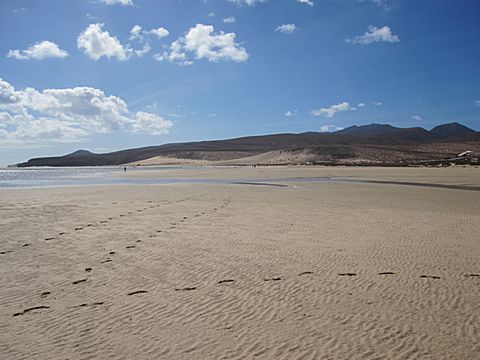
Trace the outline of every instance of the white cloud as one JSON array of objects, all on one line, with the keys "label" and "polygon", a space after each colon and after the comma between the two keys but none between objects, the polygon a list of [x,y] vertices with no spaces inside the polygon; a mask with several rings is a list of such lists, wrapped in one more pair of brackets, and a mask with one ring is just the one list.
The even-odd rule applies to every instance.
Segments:
[{"label": "white cloud", "polygon": [[9,50],[7,57],[24,60],[30,60],[32,59],[37,60],[41,60],[47,58],[64,58],[69,56],[68,52],[59,48],[57,44],[53,42],[49,41],[42,41],[33,45],[25,50]]},{"label": "white cloud", "polygon": [[335,125],[331,125],[325,124],[320,127],[320,131],[323,132],[332,132],[336,131],[343,130],[343,127],[338,127]]},{"label": "white cloud", "polygon": [[213,118],[217,117],[217,113],[212,113],[208,114],[208,117]]},{"label": "white cloud", "polygon": [[151,35],[155,35],[158,39],[169,36],[169,31],[166,29],[162,27],[156,28],[149,30],[144,30],[141,26],[137,24],[138,25],[134,25],[130,31],[130,40],[138,40],[143,41],[146,36]]},{"label": "white cloud", "polygon": [[346,111],[350,111],[354,110],[348,102],[344,102],[331,106],[327,108],[321,108],[312,110],[311,113],[314,116],[326,116],[327,118],[331,118],[338,112]]},{"label": "white cloud", "polygon": [[474,103],[475,106],[480,106],[480,100],[476,100]]},{"label": "white cloud", "polygon": [[356,106],[360,108],[367,106],[366,105],[365,103],[364,103],[360,103]]},{"label": "white cloud", "polygon": [[169,31],[166,29],[162,27],[160,27],[156,29],[149,30],[148,33],[151,34],[155,35],[158,39],[166,37],[169,35]]},{"label": "white cloud", "polygon": [[138,39],[142,39],[142,27],[139,25],[134,25],[130,31],[130,40]]},{"label": "white cloud", "polygon": [[296,110],[289,110],[285,112],[285,116],[288,117],[296,117],[298,113],[299,112],[295,109]]},{"label": "white cloud", "polygon": [[233,16],[229,16],[225,18],[222,21],[225,23],[234,23],[236,22],[236,18]]},{"label": "white cloud", "polygon": [[353,38],[348,38],[344,40],[348,43],[355,44],[361,44],[366,45],[377,42],[381,42],[396,43],[400,41],[399,36],[392,34],[391,29],[387,26],[381,27],[383,28],[378,28],[374,26],[369,26],[366,33],[362,35],[356,36]]},{"label": "white cloud", "polygon": [[193,61],[189,60],[187,55],[184,50],[184,39],[180,38],[172,43],[167,49],[167,50],[162,53],[158,53],[153,56],[156,61],[164,61],[173,62],[182,65],[189,65],[193,64]]},{"label": "white cloud", "polygon": [[207,17],[212,18],[214,18],[216,16],[215,12],[211,12],[207,14]]},{"label": "white cloud", "polygon": [[227,0],[230,2],[234,3],[238,5],[243,5],[254,6],[258,3],[263,3],[269,0]]},{"label": "white cloud", "polygon": [[131,55],[131,50],[123,46],[115,36],[111,36],[107,31],[103,31],[104,24],[99,23],[95,24],[91,24],[77,37],[77,47],[95,61],[105,56],[109,59],[116,58],[121,61],[124,61],[129,59]]},{"label": "white cloud", "polygon": [[214,27],[210,25],[198,24],[189,30],[185,37],[181,37],[172,43],[165,52],[153,55],[156,61],[165,61],[176,62],[183,65],[188,65],[192,64],[192,60],[188,57],[187,53],[193,54],[196,59],[206,59],[211,62],[217,62],[221,60],[239,62],[243,62],[247,60],[249,56],[246,50],[241,45],[236,42],[236,33],[215,32]]},{"label": "white cloud", "polygon": [[116,5],[129,6],[133,5],[133,0],[98,0],[102,3],[109,5]]},{"label": "white cloud", "polygon": [[131,123],[131,131],[138,133],[146,133],[152,135],[160,135],[168,133],[168,129],[172,126],[172,122],[163,118],[156,114],[143,112],[140,111],[135,114]]},{"label": "white cloud", "polygon": [[298,29],[294,23],[290,23],[292,24],[283,24],[277,27],[275,30],[276,31],[283,33],[290,34],[297,30]]},{"label": "white cloud", "polygon": [[313,0],[297,0],[298,3],[307,4],[305,5],[313,6],[314,4]]},{"label": "white cloud", "polygon": [[377,106],[383,106],[383,102],[371,102],[372,105]]},{"label": "white cloud", "polygon": [[77,141],[96,133],[108,133],[114,131],[122,131],[134,133],[144,133],[155,135],[166,134],[173,123],[153,113],[139,112],[133,113],[129,111],[127,104],[120,98],[112,95],[108,96],[101,90],[89,87],[80,87],[61,89],[47,89],[40,91],[33,88],[27,88],[23,90],[17,90],[8,82],[0,79],[0,139],[2,143],[43,143],[53,141]]},{"label": "white cloud", "polygon": [[416,121],[420,121],[424,119],[422,117],[418,115],[414,115],[413,117],[412,115],[412,119]]},{"label": "white cloud", "polygon": [[145,43],[142,49],[133,50],[136,56],[141,57],[142,57],[149,52],[150,52],[151,48],[152,47],[148,44],[150,43]]}]

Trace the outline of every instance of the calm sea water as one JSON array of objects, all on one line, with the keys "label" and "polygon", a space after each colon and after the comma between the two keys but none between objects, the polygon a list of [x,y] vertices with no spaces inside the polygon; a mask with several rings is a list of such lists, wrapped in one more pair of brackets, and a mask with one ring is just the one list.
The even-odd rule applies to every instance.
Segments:
[{"label": "calm sea water", "polygon": [[[195,180],[183,179],[157,178],[136,178],[118,177],[118,174],[123,173],[123,167],[57,167],[53,168],[45,167],[39,168],[0,168],[0,188],[17,188],[55,186],[84,185],[115,184],[151,184],[162,183],[185,182],[191,182]],[[151,170],[182,169],[188,169],[185,167],[151,167],[147,168],[128,168],[128,172],[146,173]]]}]

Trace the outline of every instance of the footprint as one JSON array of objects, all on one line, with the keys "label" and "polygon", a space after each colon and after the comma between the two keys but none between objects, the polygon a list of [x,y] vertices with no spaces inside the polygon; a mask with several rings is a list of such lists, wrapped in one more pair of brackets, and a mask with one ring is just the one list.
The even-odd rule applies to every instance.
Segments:
[{"label": "footprint", "polygon": [[378,273],[378,275],[393,275],[396,273],[392,272],[382,272]]},{"label": "footprint", "polygon": [[421,274],[420,278],[428,278],[435,279],[439,279],[442,277],[438,276],[422,275]]},{"label": "footprint", "polygon": [[92,270],[92,268],[90,267],[88,267],[86,268],[85,269],[86,272],[91,272]]},{"label": "footprint", "polygon": [[13,314],[13,316],[18,316],[23,315],[29,312],[36,310],[48,309],[51,307],[47,306],[37,306],[29,308],[28,308],[20,312]]},{"label": "footprint", "polygon": [[49,291],[44,291],[46,292],[42,292],[40,296],[43,298],[44,298],[51,294],[51,292]]},{"label": "footprint", "polygon": [[84,303],[81,304],[74,307],[79,307],[96,306],[102,305],[105,303],[101,301],[98,302],[95,302],[90,304]]},{"label": "footprint", "polygon": [[480,277],[480,274],[466,274],[465,277]]},{"label": "footprint", "polygon": [[57,239],[54,237],[48,237],[50,238],[45,238],[45,241],[49,241]]},{"label": "footprint", "polygon": [[111,255],[113,255],[117,252],[113,251],[110,251],[109,254]]},{"label": "footprint", "polygon": [[128,293],[127,292],[127,296],[135,295],[137,294],[141,294],[148,293],[148,291],[142,290],[137,290],[139,291],[135,291]]},{"label": "footprint", "polygon": [[27,247],[32,245],[28,243],[27,243],[26,243],[21,246],[23,247]]},{"label": "footprint", "polygon": [[224,279],[226,280],[222,280],[218,281],[218,284],[228,283],[232,283],[236,281],[232,279]]},{"label": "footprint", "polygon": [[297,275],[299,276],[308,275],[309,274],[313,274],[313,272],[309,271],[304,271],[306,272],[302,272]]},{"label": "footprint", "polygon": [[129,245],[131,246],[126,246],[127,249],[136,248],[136,246],[134,245]]},{"label": "footprint", "polygon": [[89,227],[94,226],[92,225],[94,224],[90,223],[85,226]]},{"label": "footprint", "polygon": [[102,265],[104,263],[112,262],[112,259],[107,258],[106,260],[101,261]]},{"label": "footprint", "polygon": [[66,234],[66,232],[61,232],[57,235],[61,236]]},{"label": "footprint", "polygon": [[77,231],[81,230],[84,228],[82,227],[78,227],[73,230]]},{"label": "footprint", "polygon": [[101,224],[107,223],[109,221],[100,221]]},{"label": "footprint", "polygon": [[275,277],[271,278],[265,278],[264,281],[278,281],[282,280],[281,277]]},{"label": "footprint", "polygon": [[195,290],[198,288],[196,287],[185,287],[183,288],[175,288],[175,291],[190,291]]},{"label": "footprint", "polygon": [[109,217],[108,220],[112,220],[113,218],[114,217]]},{"label": "footprint", "polygon": [[140,240],[136,240],[137,243],[139,243],[143,240],[138,239]]},{"label": "footprint", "polygon": [[6,250],[4,251],[0,251],[0,254],[4,255],[5,254],[14,252],[10,250]]},{"label": "footprint", "polygon": [[87,280],[86,278],[84,279],[77,280],[72,283],[74,285],[88,281]]},{"label": "footprint", "polygon": [[354,273],[341,273],[337,275],[341,276],[355,276],[358,274]]}]

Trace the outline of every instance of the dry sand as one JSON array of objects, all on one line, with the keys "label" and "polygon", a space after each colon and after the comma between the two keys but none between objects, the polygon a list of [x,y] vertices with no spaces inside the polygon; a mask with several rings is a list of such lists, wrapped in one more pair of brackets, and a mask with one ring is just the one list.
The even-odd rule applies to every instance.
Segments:
[{"label": "dry sand", "polygon": [[[0,359],[437,359],[477,359],[480,353],[480,192],[389,184],[299,183],[290,180],[291,187],[212,184],[185,184],[138,186],[98,186],[45,189],[1,190],[0,196]],[[478,169],[375,169],[231,168],[181,171],[164,170],[161,176],[257,179],[331,175],[373,179],[479,185]],[[126,176],[139,176],[133,170]]]}]

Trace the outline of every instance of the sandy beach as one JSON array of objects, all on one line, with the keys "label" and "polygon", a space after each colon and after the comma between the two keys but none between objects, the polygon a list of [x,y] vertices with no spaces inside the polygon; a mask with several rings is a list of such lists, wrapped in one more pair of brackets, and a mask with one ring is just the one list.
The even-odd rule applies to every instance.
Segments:
[{"label": "sandy beach", "polygon": [[[0,358],[5,359],[476,359],[480,353],[480,181],[479,168],[357,168],[260,167],[254,168],[214,168],[152,171],[150,177],[269,180],[276,185],[192,183],[179,184],[94,186],[0,190]],[[299,181],[295,178],[325,176],[379,181],[384,183],[325,182]],[[456,189],[414,185],[418,183],[460,186]],[[140,174],[130,170],[118,176],[134,177]]]}]

